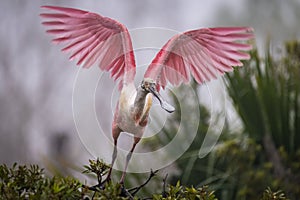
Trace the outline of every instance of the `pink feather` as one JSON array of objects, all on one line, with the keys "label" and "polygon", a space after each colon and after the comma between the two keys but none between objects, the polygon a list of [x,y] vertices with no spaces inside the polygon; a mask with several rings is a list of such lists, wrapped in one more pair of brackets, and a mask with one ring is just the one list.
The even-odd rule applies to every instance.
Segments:
[{"label": "pink feather", "polygon": [[81,65],[85,68],[89,68],[96,63],[103,70],[111,72],[111,76],[116,80],[123,81],[121,85],[125,82],[128,83],[133,82],[135,74],[135,62],[131,39],[128,31],[126,27],[120,23],[112,19],[93,13],[81,10],[70,8],[51,6],[42,6],[42,8],[50,10],[52,13],[43,13],[39,15],[46,20],[41,23],[48,28],[46,32],[55,36],[53,40],[54,43],[61,43],[65,45],[61,51],[71,53],[70,59],[78,59],[77,65]]},{"label": "pink feather", "polygon": [[[192,76],[199,84],[209,80],[214,79],[218,76],[232,70],[234,66],[243,66],[241,60],[246,60],[250,58],[249,54],[245,52],[251,50],[252,46],[246,43],[250,39],[254,37],[252,28],[248,27],[222,27],[218,28],[206,28],[189,31],[173,36],[162,48],[158,53],[148,68],[144,76],[156,80],[158,90],[161,85],[164,88],[168,82],[176,86],[182,83],[188,83]],[[81,65],[85,68],[89,68],[96,63],[102,70],[109,71],[114,80],[120,80],[120,89],[124,83],[133,82],[135,74],[135,62],[131,39],[128,31],[126,27],[120,23],[112,19],[93,13],[76,9],[52,6],[42,6],[42,8],[52,11],[51,13],[42,13],[40,16],[46,20],[41,23],[47,27],[47,33],[55,35],[55,39],[51,40],[55,43],[61,43],[65,45],[62,51],[71,53],[70,59],[78,59],[77,65]]]},{"label": "pink feather", "polygon": [[234,66],[241,66],[244,64],[239,60],[246,60],[250,58],[249,54],[245,52],[252,49],[251,44],[243,43],[254,37],[252,28],[248,27],[224,27],[219,28],[205,28],[196,30],[188,31],[178,35],[173,36],[162,48],[153,60],[146,72],[144,76],[156,80],[158,84],[164,88],[168,82],[173,85],[177,85],[188,82],[192,76],[199,84],[214,79],[219,75],[223,75],[224,73],[232,70]]}]

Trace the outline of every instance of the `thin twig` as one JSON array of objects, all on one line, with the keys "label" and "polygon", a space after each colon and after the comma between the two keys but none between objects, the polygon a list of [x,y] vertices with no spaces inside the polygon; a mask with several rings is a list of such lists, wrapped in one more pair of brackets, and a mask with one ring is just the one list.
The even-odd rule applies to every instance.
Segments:
[{"label": "thin twig", "polygon": [[147,184],[148,184],[151,179],[155,176],[158,171],[159,170],[154,171],[154,173],[151,169],[150,175],[146,181],[144,183],[139,186],[129,189],[128,190],[133,196],[142,188]]},{"label": "thin twig", "polygon": [[[130,200],[133,200],[133,198],[138,191],[146,185],[148,184],[151,179],[155,176],[158,171],[159,170],[153,171],[151,170],[150,174],[147,180],[142,184],[141,185],[127,190],[123,184],[122,189],[121,196],[128,197],[129,197]],[[102,181],[104,182],[99,183],[96,185],[92,186],[82,185],[82,187],[92,191],[94,191],[94,193],[92,199],[93,199],[97,191],[98,193],[100,189],[101,190],[104,190],[105,188],[104,183],[108,181],[106,180]]]},{"label": "thin twig", "polygon": [[92,198],[90,199],[94,200],[95,194],[96,196],[96,190],[93,194]]},{"label": "thin twig", "polygon": [[164,179],[163,180],[163,189],[162,196],[163,198],[167,197],[166,186],[166,182],[168,175],[169,174],[166,174]]},{"label": "thin twig", "polygon": [[104,190],[105,189],[104,184],[106,182],[103,182],[103,183],[92,186],[82,185],[82,187],[92,191],[99,192],[99,188],[100,190]]},{"label": "thin twig", "polygon": [[98,173],[97,174],[97,178],[99,186],[100,185],[102,181],[102,175],[101,174],[102,172]]}]

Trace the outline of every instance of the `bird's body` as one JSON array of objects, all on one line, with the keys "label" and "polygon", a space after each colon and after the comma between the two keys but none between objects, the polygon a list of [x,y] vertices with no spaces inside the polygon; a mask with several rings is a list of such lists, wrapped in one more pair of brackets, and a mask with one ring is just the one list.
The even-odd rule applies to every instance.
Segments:
[{"label": "bird's body", "polygon": [[124,86],[121,91],[120,96],[117,107],[116,107],[114,119],[113,123],[117,125],[121,130],[125,132],[130,133],[137,137],[142,137],[147,121],[148,116],[150,109],[152,105],[152,94],[145,92],[138,88],[137,90],[134,85],[135,84],[131,84]]},{"label": "bird's body", "polygon": [[109,180],[115,160],[117,156],[117,144],[118,138],[121,132],[131,133],[134,137],[133,145],[127,156],[123,174],[120,182],[123,183],[125,176],[128,164],[136,145],[140,140],[147,124],[153,96],[157,98],[163,109],[170,113],[176,110],[162,98],[159,93],[160,88],[164,89],[168,83],[175,86],[188,82],[192,77],[199,84],[217,77],[217,75],[222,75],[226,72],[232,71],[234,66],[241,66],[244,64],[239,60],[245,60],[250,58],[249,54],[245,52],[251,50],[251,45],[242,42],[253,38],[252,28],[248,27],[233,27],[205,28],[189,31],[173,36],[161,49],[151,63],[145,73],[142,83],[136,88],[134,85],[134,80],[136,69],[132,44],[129,32],[125,26],[117,21],[91,12],[70,8],[51,6],[42,6],[42,8],[52,11],[54,13],[43,13],[39,16],[46,20],[41,23],[48,27],[47,33],[55,35],[53,42],[67,44],[61,51],[73,53],[69,59],[78,59],[78,65],[88,68],[97,63],[101,70],[110,72],[112,77],[115,81],[119,81],[120,95],[116,108],[112,125],[112,135],[114,143],[114,149],[112,157],[111,167],[107,179]]}]

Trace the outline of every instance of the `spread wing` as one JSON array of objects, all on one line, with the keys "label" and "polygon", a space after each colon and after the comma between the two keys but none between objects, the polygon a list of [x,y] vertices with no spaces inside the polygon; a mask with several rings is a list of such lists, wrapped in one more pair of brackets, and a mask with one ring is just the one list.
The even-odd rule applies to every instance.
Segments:
[{"label": "spread wing", "polygon": [[128,31],[126,27],[120,23],[112,19],[93,13],[76,9],[52,6],[41,6],[45,9],[50,10],[50,12],[40,14],[43,20],[42,24],[48,28],[46,32],[55,36],[55,37],[52,41],[55,43],[62,43],[65,45],[62,51],[71,53],[70,60],[74,59],[78,60],[77,65],[81,65],[85,68],[89,68],[96,63],[102,70],[109,71],[114,80],[120,80],[121,87],[125,83],[133,81],[135,74],[135,62],[131,39]]},{"label": "spread wing", "polygon": [[178,35],[173,36],[162,48],[158,53],[148,68],[144,76],[156,80],[156,83],[164,88],[168,82],[175,86],[180,84],[189,82],[191,75],[199,84],[217,77],[217,75],[221,75],[228,71],[232,71],[233,66],[241,66],[244,64],[239,60],[249,59],[250,55],[244,51],[252,50],[252,45],[249,45],[244,42],[254,37],[252,28],[246,27],[229,27],[225,28],[205,28],[196,30],[188,31]]}]

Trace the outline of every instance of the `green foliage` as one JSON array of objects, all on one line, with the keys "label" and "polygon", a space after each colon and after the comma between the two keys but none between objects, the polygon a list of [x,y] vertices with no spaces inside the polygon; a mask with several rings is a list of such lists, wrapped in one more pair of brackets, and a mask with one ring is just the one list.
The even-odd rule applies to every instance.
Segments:
[{"label": "green foliage", "polygon": [[231,97],[244,124],[245,130],[249,135],[258,141],[261,142],[266,134],[271,134],[274,141],[277,147],[284,146],[287,151],[292,154],[296,152],[300,147],[300,117],[299,113],[300,101],[300,52],[299,43],[295,42],[288,42],[285,48],[285,56],[280,59],[272,57],[269,47],[266,51],[264,60],[260,58],[256,49],[251,54],[251,60],[247,61],[243,68],[234,70],[234,73],[228,75],[228,90]]},{"label": "green foliage", "polygon": [[269,188],[267,188],[264,192],[262,197],[261,200],[288,200],[288,198],[286,198],[284,193],[283,192],[279,190],[279,191],[274,192]]},{"label": "green foliage", "polygon": [[[105,200],[107,199],[122,200],[129,199],[129,197],[124,196],[127,195],[123,193],[124,191],[122,187],[124,187],[118,183],[108,182],[103,185],[103,188],[105,189],[100,189],[99,187],[95,193],[94,192],[93,199]],[[137,197],[133,197],[133,199],[137,199]]]},{"label": "green foliage", "polygon": [[97,159],[98,160],[89,160],[89,165],[85,165],[84,168],[87,169],[82,172],[84,173],[92,173],[103,176],[103,175],[107,174],[110,167],[110,166],[105,163],[101,160]]},{"label": "green foliage", "polygon": [[[260,58],[257,49],[251,53],[251,59],[247,61],[242,69],[235,70],[233,74],[228,75],[228,90],[231,97],[243,122],[246,134],[257,142],[261,147],[260,158],[251,166],[262,171],[267,162],[271,167],[269,173],[265,170],[263,182],[267,185],[275,183],[289,193],[292,198],[296,198],[300,196],[300,170],[300,158],[299,156],[300,146],[300,113],[299,109],[300,105],[300,42],[293,41],[286,43],[285,48],[282,52],[281,57],[272,56],[270,48],[266,49],[265,58]],[[269,179],[269,184],[265,182]]]},{"label": "green foliage", "polygon": [[[63,177],[55,176],[51,178],[45,176],[43,169],[41,169],[36,165],[31,165],[28,167],[25,165],[19,165],[15,164],[10,168],[5,165],[0,165],[0,199],[98,199],[102,200],[111,199],[119,200],[132,199],[141,199],[134,195],[142,187],[146,186],[147,182],[143,185],[131,189],[127,189],[121,184],[108,181],[99,182],[99,184],[91,187],[83,185],[76,179],[69,177]],[[164,195],[160,194],[153,194],[149,199],[188,199],[211,200],[215,199],[213,194],[214,193],[208,190],[207,186],[196,189],[192,187],[191,188],[182,186],[178,183],[174,186],[168,186],[168,190],[164,192]],[[88,165],[83,167],[86,169],[83,173],[92,174],[97,176],[97,181],[102,180],[102,176],[108,172],[109,166],[100,160],[90,160]],[[154,176],[156,172],[152,172],[150,178]]]},{"label": "green foliage", "polygon": [[272,173],[273,166],[272,163],[268,162],[264,156],[263,150],[261,145],[250,139],[245,138],[243,139],[238,139],[226,141],[219,145],[214,152],[212,152],[213,161],[211,161],[213,169],[211,171],[211,177],[223,177],[221,178],[212,180],[208,178],[206,183],[219,190],[218,194],[221,199],[259,199],[265,187],[280,188],[284,186],[280,179],[274,177]]},{"label": "green foliage", "polygon": [[104,176],[108,173],[110,166],[105,163],[101,160],[97,159],[98,160],[89,160],[89,165],[84,165],[85,171],[84,169],[83,173],[88,174],[96,175],[98,182],[101,183],[102,181],[103,176]]},{"label": "green foliage", "polygon": [[31,165],[28,167],[24,165],[19,165],[15,164],[10,168],[5,165],[0,165],[0,199],[51,199],[80,199],[82,195],[79,189],[81,187],[81,183],[77,180],[73,178],[69,177],[57,177],[49,178],[44,176],[43,170],[36,165]]},{"label": "green foliage", "polygon": [[[36,165],[28,166],[15,164],[10,168],[5,165],[0,165],[0,199],[33,199],[31,200],[40,199],[64,199],[73,200],[82,199],[87,200],[91,199],[108,200],[112,199],[117,200],[124,200],[128,199],[133,200],[147,199],[160,200],[177,200],[181,199],[190,200],[217,200],[214,191],[207,186],[191,187],[181,185],[179,181],[174,185],[169,185],[165,187],[166,183],[166,179],[163,180],[163,186],[161,189],[161,193],[154,193],[147,197],[140,197],[135,194],[143,187],[148,187],[148,183],[157,171],[151,173],[147,181],[143,184],[127,190],[124,185],[110,181],[104,181],[94,186],[90,187],[82,184],[76,179],[69,177],[61,177],[55,176],[51,178],[45,176],[43,169],[41,169]],[[98,160],[90,160],[90,164],[84,167],[87,169],[83,172],[85,173],[103,176],[108,170],[108,165],[97,159]],[[280,191],[272,192],[270,187],[260,194],[261,200],[273,200],[278,199],[283,200],[287,200],[284,193]]]},{"label": "green foliage", "polygon": [[[151,171],[149,178],[143,184],[133,188],[127,189],[126,190],[125,186],[118,183],[114,183],[113,181],[106,182],[108,181],[99,182],[99,184],[95,186],[89,188],[94,191],[93,197],[91,198],[98,199],[114,199],[118,200],[129,199],[150,199],[163,200],[168,199],[172,200],[179,199],[204,200],[217,200],[214,195],[214,192],[209,190],[207,186],[200,187],[198,188],[182,186],[178,180],[177,185],[168,185],[168,189],[164,188],[166,179],[163,180],[163,186],[161,194],[151,194],[151,197],[144,197],[142,198],[135,195],[141,188],[146,186],[152,178],[156,175],[157,171]],[[84,173],[90,173],[102,176],[108,170],[108,166],[100,160],[90,160],[90,165],[85,167],[87,170],[84,171]],[[102,178],[98,178],[98,180],[102,180]]]},{"label": "green foliage", "polygon": [[215,197],[214,192],[209,190],[208,191],[208,186],[203,186],[198,188],[181,186],[179,180],[175,186],[170,185],[167,191],[163,194],[157,195],[153,195],[153,199],[156,200],[175,200],[179,199],[198,200],[217,200]]}]

